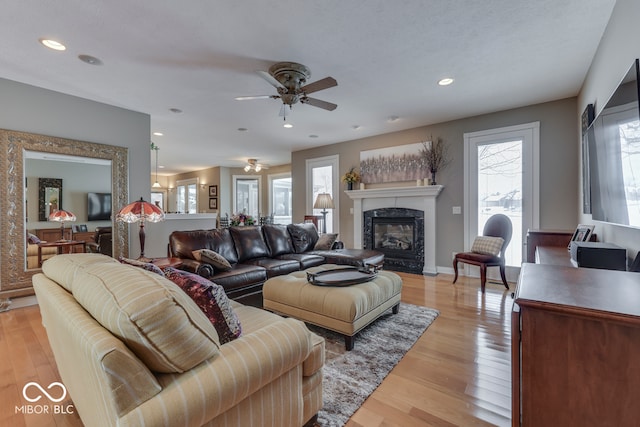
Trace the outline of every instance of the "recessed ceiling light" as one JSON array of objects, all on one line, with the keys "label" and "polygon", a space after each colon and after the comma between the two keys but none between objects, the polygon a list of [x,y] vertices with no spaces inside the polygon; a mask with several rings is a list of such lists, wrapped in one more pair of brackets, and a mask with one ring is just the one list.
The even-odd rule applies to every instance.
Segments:
[{"label": "recessed ceiling light", "polygon": [[293,127],[294,126],[290,123],[285,123],[283,126],[283,127],[288,128],[288,129]]},{"label": "recessed ceiling light", "polygon": [[237,129],[237,130],[241,132],[245,132],[248,131],[248,128],[241,127]]},{"label": "recessed ceiling light", "polygon": [[394,122],[398,120],[399,118],[398,116],[392,115],[393,116],[389,116],[387,120],[389,121],[387,122]]},{"label": "recessed ceiling light", "polygon": [[62,51],[66,50],[66,46],[63,44],[55,40],[49,39],[39,39],[40,43],[44,45],[44,46],[54,50],[61,51]]},{"label": "recessed ceiling light", "polygon": [[444,78],[440,80],[439,79],[438,84],[441,86],[446,86],[451,84],[455,81],[454,80],[453,78]]},{"label": "recessed ceiling light", "polygon": [[182,110],[181,110],[177,108],[170,108],[169,111],[173,113],[180,114],[178,113],[182,113]]},{"label": "recessed ceiling light", "polygon": [[154,132],[153,135],[158,136],[163,136],[163,133],[161,132]]},{"label": "recessed ceiling light", "polygon": [[166,167],[163,165],[159,165],[158,168],[163,169]]},{"label": "recessed ceiling light", "polygon": [[352,128],[353,130],[357,130],[361,129],[361,126],[359,125],[353,125]]},{"label": "recessed ceiling light", "polygon": [[84,62],[91,65],[97,65],[95,66],[103,65],[103,62],[99,59],[95,57],[88,55],[83,54],[78,56],[79,59]]},{"label": "recessed ceiling light", "polygon": [[308,138],[318,138],[318,135],[312,134],[308,136],[310,137]]}]

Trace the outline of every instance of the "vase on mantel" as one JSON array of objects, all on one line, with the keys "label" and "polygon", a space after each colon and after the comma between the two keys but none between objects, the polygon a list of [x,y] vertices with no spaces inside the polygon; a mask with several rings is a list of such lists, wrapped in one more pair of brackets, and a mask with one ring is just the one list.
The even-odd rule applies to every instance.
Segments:
[{"label": "vase on mantel", "polygon": [[347,190],[351,191],[352,189],[353,191],[353,182],[347,182]]},{"label": "vase on mantel", "polygon": [[431,185],[437,185],[436,182],[436,173],[437,171],[432,170],[431,173]]}]

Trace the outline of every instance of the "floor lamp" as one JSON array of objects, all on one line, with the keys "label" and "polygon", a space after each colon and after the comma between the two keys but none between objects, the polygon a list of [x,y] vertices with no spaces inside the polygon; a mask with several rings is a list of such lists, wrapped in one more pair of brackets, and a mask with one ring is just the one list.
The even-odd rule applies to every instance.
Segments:
[{"label": "floor lamp", "polygon": [[334,209],[334,204],[331,195],[328,193],[319,193],[314,204],[313,209],[322,209],[323,220],[322,233],[326,235],[326,216],[328,212],[327,209]]},{"label": "floor lamp", "polygon": [[146,201],[145,202],[142,197],[138,201],[128,204],[120,210],[116,216],[116,221],[120,222],[131,223],[140,222],[140,232],[139,230],[140,247],[141,251],[138,260],[147,262],[152,261],[148,258],[145,258],[144,254],[145,240],[145,222],[158,222],[163,221],[165,215],[161,208],[153,204]]}]

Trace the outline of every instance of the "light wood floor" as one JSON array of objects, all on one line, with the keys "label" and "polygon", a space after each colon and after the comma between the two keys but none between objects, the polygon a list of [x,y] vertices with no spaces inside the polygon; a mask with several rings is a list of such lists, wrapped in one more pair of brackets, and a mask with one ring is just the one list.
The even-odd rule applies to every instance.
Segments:
[{"label": "light wood floor", "polygon": [[[510,312],[512,304],[510,293],[500,284],[488,284],[484,296],[479,291],[479,279],[461,277],[455,285],[451,284],[452,276],[446,274],[430,277],[400,273],[404,280],[402,302],[436,308],[441,314],[378,388],[348,422],[347,427],[476,426],[509,426],[511,421],[510,396]],[[37,306],[11,310],[0,314],[0,426],[82,426],[77,414],[24,415],[15,413],[15,406],[26,403],[22,397],[22,387],[31,380],[46,385],[60,380]],[[73,403],[68,396],[61,404],[65,406]]]}]

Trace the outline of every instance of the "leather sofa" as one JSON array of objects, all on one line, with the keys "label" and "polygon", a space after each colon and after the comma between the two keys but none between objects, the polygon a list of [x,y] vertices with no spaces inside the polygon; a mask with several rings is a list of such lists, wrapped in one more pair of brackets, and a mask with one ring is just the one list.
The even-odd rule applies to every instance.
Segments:
[{"label": "leather sofa", "polygon": [[[319,249],[315,246],[320,239],[316,228],[311,222],[302,224],[249,226],[243,226],[208,230],[174,231],[169,238],[169,256],[180,258],[182,262],[182,269],[199,274],[223,287],[229,297],[245,304],[262,307],[262,285],[269,278],[328,263],[344,265],[361,266],[368,264],[383,264],[384,256],[380,251],[344,249],[342,242],[337,241],[328,249]],[[200,249],[208,249],[216,252],[226,259],[232,267],[226,271],[216,269],[213,265],[196,260],[193,252]]]},{"label": "leather sofa", "polygon": [[312,424],[322,404],[322,367],[324,363],[324,339],[309,331],[303,322],[227,300],[242,327],[240,336],[230,341],[223,341],[210,320],[190,296],[164,276],[129,265],[124,265],[106,255],[83,253],[56,256],[43,263],[43,272],[32,277],[46,331],[62,382],[73,401],[73,407],[85,426],[230,426],[298,427]]},{"label": "leather sofa", "polygon": [[107,226],[105,227],[96,227],[94,236],[93,237],[93,242],[87,242],[87,248],[89,252],[96,253],[100,253],[108,256],[112,256],[112,226]]}]

